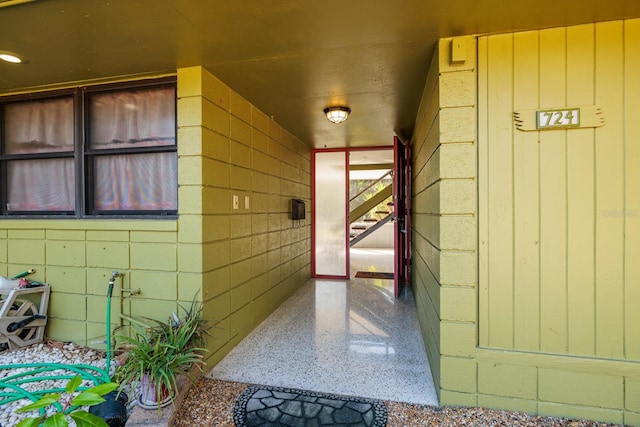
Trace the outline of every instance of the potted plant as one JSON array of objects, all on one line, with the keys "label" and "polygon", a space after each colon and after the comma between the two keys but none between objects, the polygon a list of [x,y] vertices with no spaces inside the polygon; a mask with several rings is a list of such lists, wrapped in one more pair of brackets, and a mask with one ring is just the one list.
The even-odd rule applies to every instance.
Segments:
[{"label": "potted plant", "polygon": [[120,384],[121,389],[130,384],[134,389],[139,382],[142,390],[138,403],[145,408],[161,408],[172,402],[178,389],[178,378],[183,375],[193,382],[193,368],[202,370],[203,360],[203,352],[207,351],[203,347],[206,330],[206,322],[202,319],[200,307],[194,302],[189,310],[185,310],[185,317],[181,319],[174,315],[166,323],[154,320],[155,326],[145,329],[136,326],[133,336],[120,336],[126,350],[126,356],[121,360],[121,364],[116,368],[115,377]]}]

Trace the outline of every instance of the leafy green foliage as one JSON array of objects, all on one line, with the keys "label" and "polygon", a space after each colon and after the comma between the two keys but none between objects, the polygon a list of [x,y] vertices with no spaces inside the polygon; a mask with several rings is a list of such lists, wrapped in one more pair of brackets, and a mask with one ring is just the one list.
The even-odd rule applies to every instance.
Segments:
[{"label": "leafy green foliage", "polygon": [[20,408],[17,412],[25,412],[33,410],[37,410],[41,408],[45,408],[57,402],[61,398],[61,394],[47,394],[37,401],[33,403]]},{"label": "leafy green foliage", "polygon": [[102,427],[107,425],[103,419],[93,414],[89,413],[85,411],[77,411],[70,414],[71,418],[75,421],[78,427]]},{"label": "leafy green foliage", "polygon": [[52,416],[47,418],[44,423],[44,427],[67,427],[68,425],[68,421],[65,415],[61,413],[57,413]]},{"label": "leafy green foliage", "polygon": [[[68,421],[67,415],[73,419],[78,427],[108,427],[108,424],[101,418],[78,408],[82,406],[92,406],[106,401],[102,396],[118,388],[118,384],[114,383],[107,383],[92,387],[80,392],[77,396],[73,396],[81,385],[82,381],[81,375],[77,375],[67,382],[64,393],[55,393],[44,395],[37,401],[27,405],[17,410],[19,413],[37,410],[41,412],[40,416],[27,418],[21,421],[16,427],[37,427],[41,425],[44,427],[68,427]],[[52,405],[58,411],[50,416],[44,415],[44,409]]]},{"label": "leafy green foliage", "polygon": [[203,346],[206,332],[206,321],[202,319],[202,307],[194,300],[189,309],[184,309],[185,313],[182,319],[171,318],[165,322],[149,319],[155,323],[154,327],[146,329],[136,326],[132,336],[118,336],[124,342],[127,349],[127,355],[122,364],[116,368],[115,376],[120,383],[121,389],[130,383],[134,388],[138,382],[147,381],[153,383],[159,410],[163,399],[163,395],[168,392],[172,400],[178,387],[177,380],[179,375],[184,375],[192,381],[191,367],[201,368],[203,364],[202,355],[206,350]]}]

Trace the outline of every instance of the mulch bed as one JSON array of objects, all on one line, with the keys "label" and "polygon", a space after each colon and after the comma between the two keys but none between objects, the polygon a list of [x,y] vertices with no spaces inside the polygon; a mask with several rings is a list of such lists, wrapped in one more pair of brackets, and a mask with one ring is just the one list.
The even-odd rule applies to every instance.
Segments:
[{"label": "mulch bed", "polygon": [[[464,426],[475,427],[496,426],[513,427],[605,427],[622,426],[592,421],[572,420],[561,418],[543,417],[517,412],[476,408],[442,408],[394,402],[384,402],[387,409],[387,427],[423,427],[427,426],[454,427]],[[195,385],[191,387],[178,412],[174,423],[174,427],[234,427],[234,405],[249,385],[240,383],[228,382],[201,377]]]}]

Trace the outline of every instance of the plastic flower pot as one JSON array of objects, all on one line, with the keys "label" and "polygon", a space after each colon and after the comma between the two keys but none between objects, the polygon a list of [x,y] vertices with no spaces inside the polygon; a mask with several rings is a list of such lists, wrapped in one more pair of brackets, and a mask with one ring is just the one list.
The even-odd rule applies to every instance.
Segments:
[{"label": "plastic flower pot", "polygon": [[141,387],[141,392],[137,404],[145,409],[158,409],[166,406],[172,402],[172,392],[163,385],[161,387],[161,401],[158,403],[157,396],[156,385],[154,381],[152,381],[148,375],[144,375],[141,379],[140,383]]},{"label": "plastic flower pot", "polygon": [[88,412],[103,419],[109,427],[124,427],[128,418],[126,405],[128,400],[127,394],[123,392],[113,391],[103,396],[106,401],[97,405],[90,406]]}]

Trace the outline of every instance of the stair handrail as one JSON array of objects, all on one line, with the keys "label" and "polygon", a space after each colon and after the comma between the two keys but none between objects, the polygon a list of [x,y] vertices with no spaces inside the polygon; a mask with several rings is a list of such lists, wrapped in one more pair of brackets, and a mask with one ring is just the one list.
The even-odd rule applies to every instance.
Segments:
[{"label": "stair handrail", "polygon": [[355,207],[354,209],[349,211],[349,223],[352,224],[365,215],[379,204],[393,195],[393,184],[390,184],[385,187],[379,191],[373,194],[370,198],[366,200],[361,204]]},{"label": "stair handrail", "polygon": [[390,213],[384,217],[377,222],[373,225],[369,227],[354,237],[350,239],[349,244],[350,247],[354,245],[377,230],[383,225],[390,221],[394,220],[393,214]]},{"label": "stair handrail", "polygon": [[364,193],[380,182],[388,175],[392,174],[394,170],[390,170],[387,172],[375,181],[368,186],[362,190],[356,195],[349,200],[349,204],[350,203]]}]

